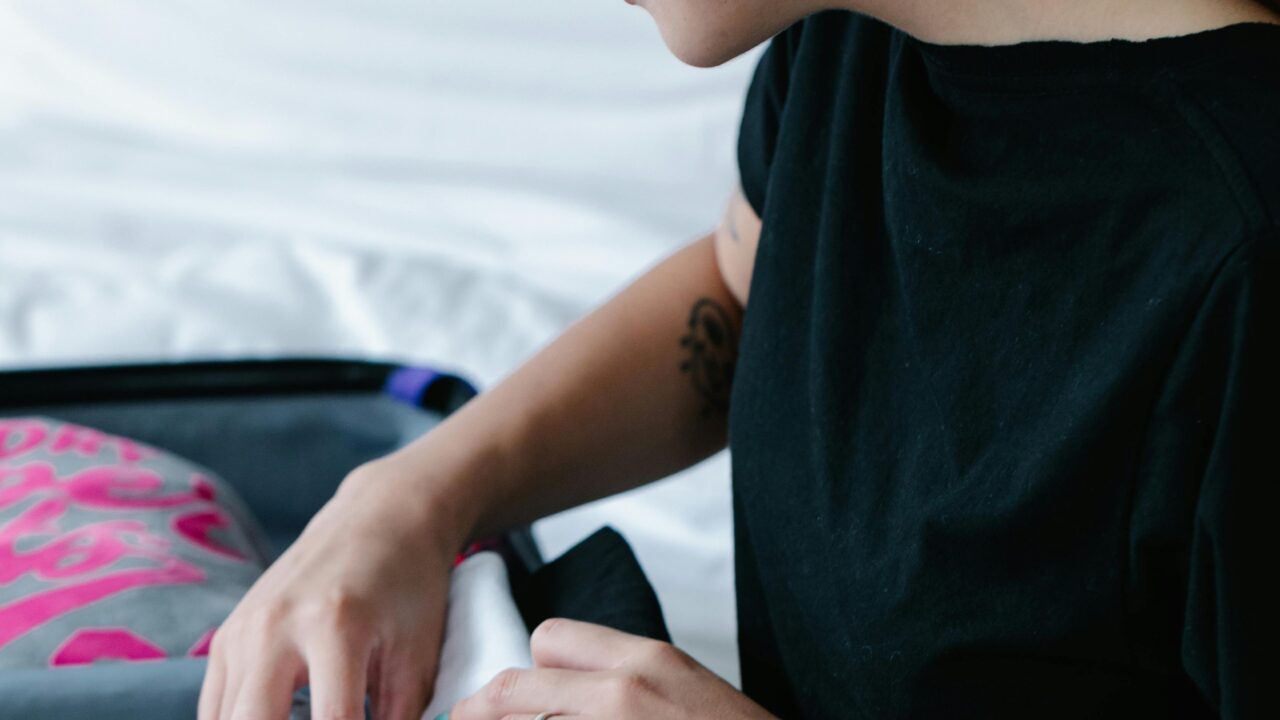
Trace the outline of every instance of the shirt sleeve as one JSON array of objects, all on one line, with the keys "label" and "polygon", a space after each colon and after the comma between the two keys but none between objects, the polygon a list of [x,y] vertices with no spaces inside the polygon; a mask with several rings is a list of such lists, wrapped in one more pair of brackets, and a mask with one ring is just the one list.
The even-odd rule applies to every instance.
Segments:
[{"label": "shirt sleeve", "polygon": [[793,51],[804,21],[772,39],[760,60],[748,90],[739,134],[738,151],[740,181],[745,197],[759,216],[763,216],[765,199],[790,79]]},{"label": "shirt sleeve", "polygon": [[1276,373],[1280,371],[1275,334],[1280,323],[1280,243],[1271,238],[1242,248],[1224,266],[1209,291],[1176,364],[1184,369],[1184,386],[1194,388],[1198,437],[1186,437],[1186,447],[1196,447],[1194,463],[1203,469],[1195,497],[1186,576],[1186,595],[1181,642],[1182,666],[1207,701],[1226,720],[1280,716],[1280,697],[1270,688],[1273,671],[1267,669],[1276,637],[1264,630],[1280,606],[1274,578],[1275,520],[1276,463],[1269,453],[1277,446],[1273,431],[1280,402]]}]

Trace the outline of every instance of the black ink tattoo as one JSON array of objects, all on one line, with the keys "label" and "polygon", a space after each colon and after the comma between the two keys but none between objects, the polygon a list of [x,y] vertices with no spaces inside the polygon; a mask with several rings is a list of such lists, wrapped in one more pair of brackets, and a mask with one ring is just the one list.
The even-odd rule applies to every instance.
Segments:
[{"label": "black ink tattoo", "polygon": [[682,371],[690,375],[695,387],[707,402],[704,414],[709,416],[714,412],[727,414],[737,356],[738,342],[730,313],[712,299],[702,298],[695,303],[690,313],[687,324],[687,333],[680,341],[680,345],[688,354],[680,366]]}]

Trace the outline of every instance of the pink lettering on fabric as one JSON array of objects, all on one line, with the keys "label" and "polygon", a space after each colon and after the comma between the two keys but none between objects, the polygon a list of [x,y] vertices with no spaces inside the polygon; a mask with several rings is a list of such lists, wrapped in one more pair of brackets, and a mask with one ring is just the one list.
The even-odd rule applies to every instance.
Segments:
[{"label": "pink lettering on fabric", "polygon": [[112,448],[120,462],[128,464],[136,463],[158,455],[157,451],[129,439],[108,434],[95,429],[69,424],[61,425],[50,439],[48,425],[38,420],[22,418],[0,420],[0,460],[11,460],[39,447],[55,455],[73,453],[87,457],[97,456],[105,448]]},{"label": "pink lettering on fabric", "polygon": [[[145,524],[138,521],[109,521],[90,524],[59,535],[56,522],[68,508],[65,500],[52,499],[37,503],[0,529],[0,584],[6,584],[29,572],[43,580],[61,579],[91,572],[107,567],[128,555],[166,560],[167,541],[148,533]],[[33,538],[52,535],[51,541],[25,552],[17,552],[17,543],[23,537]]]},{"label": "pink lettering on fabric", "polygon": [[155,455],[155,451],[140,445],[128,439],[111,435],[95,429],[70,424],[66,424],[57,430],[47,449],[54,454],[72,452],[89,457],[98,455],[104,447],[110,447],[115,450],[121,462],[128,463],[135,463]]},{"label": "pink lettering on fabric", "polygon": [[191,648],[187,651],[187,657],[208,657],[211,647],[211,643],[217,628],[212,628],[204,633]]},{"label": "pink lettering on fabric", "polygon": [[[141,520],[105,519],[63,531],[58,525],[69,509],[122,510],[183,510],[169,522],[176,535],[210,554],[249,563],[244,554],[215,540],[213,532],[233,526],[233,521],[214,503],[216,494],[212,481],[198,474],[192,476],[189,489],[164,492],[164,480],[157,472],[135,465],[154,451],[127,440],[79,426],[63,426],[51,435],[45,423],[28,420],[4,421],[0,421],[0,510],[34,499],[32,504],[0,526],[0,587],[25,576],[60,584],[0,606],[0,647],[53,619],[130,590],[148,586],[196,583],[205,580],[205,571],[175,555],[169,540],[150,531]],[[53,664],[89,662],[96,657],[140,659],[160,650],[123,630],[94,630],[75,635],[55,653]],[[89,468],[60,478],[48,461],[17,465],[11,461],[39,447],[53,453],[74,453],[90,457],[106,447],[113,447],[121,462]],[[124,559],[144,560],[147,566],[110,571]]]},{"label": "pink lettering on fabric", "polygon": [[205,550],[232,559],[249,560],[244,554],[234,549],[220,544],[210,537],[210,530],[232,527],[232,521],[217,507],[207,510],[199,511],[175,517],[171,524],[173,531],[180,536]]},{"label": "pink lettering on fabric", "polygon": [[217,499],[214,484],[205,476],[197,473],[193,475],[191,479],[192,491],[195,496],[206,501],[212,502]]},{"label": "pink lettering on fabric", "polygon": [[34,462],[15,467],[0,466],[0,510],[38,493],[47,493],[66,498],[78,506],[100,509],[156,509],[173,508],[195,503],[209,503],[214,499],[212,487],[205,478],[198,475],[193,478],[191,490],[162,495],[154,494],[163,487],[163,478],[153,471],[134,466],[111,465],[89,468],[64,479],[56,478],[51,464]]},{"label": "pink lettering on fabric", "polygon": [[195,583],[205,579],[203,570],[175,558],[159,568],[121,571],[77,584],[64,586],[34,594],[0,607],[0,648],[31,630],[60,616],[129,590],[149,586]]},{"label": "pink lettering on fabric", "polygon": [[56,650],[48,663],[53,666],[83,665],[106,659],[117,660],[142,661],[163,659],[167,657],[163,649],[125,628],[78,629]]},{"label": "pink lettering on fabric", "polygon": [[0,461],[20,456],[41,445],[44,441],[48,433],[48,427],[43,423],[35,420],[23,419],[0,420]]},{"label": "pink lettering on fabric", "polygon": [[163,478],[155,472],[137,467],[116,465],[91,468],[74,475],[66,481],[66,495],[80,506],[107,509],[151,509],[172,508],[196,502],[207,502],[198,489],[166,495],[154,495],[163,485]]},{"label": "pink lettering on fabric", "polygon": [[31,495],[54,487],[55,479],[52,466],[42,463],[32,463],[24,466],[12,467],[0,466],[0,509],[4,509],[21,501]]}]

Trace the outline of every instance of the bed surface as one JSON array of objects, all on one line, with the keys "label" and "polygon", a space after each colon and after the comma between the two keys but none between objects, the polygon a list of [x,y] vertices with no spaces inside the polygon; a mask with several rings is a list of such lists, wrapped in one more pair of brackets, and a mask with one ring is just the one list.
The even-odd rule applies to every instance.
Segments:
[{"label": "bed surface", "polygon": [[[0,4],[0,368],[176,358],[343,355],[437,364],[489,385],[646,265],[712,226],[735,181],[734,143],[741,99],[754,62],[750,57],[711,71],[686,68],[668,55],[646,14],[617,1],[571,0],[535,4],[506,0],[375,0],[355,5],[335,0],[201,0],[8,0]],[[677,643],[726,677],[736,681],[728,465],[723,455],[673,480],[541,522],[535,529],[546,553],[553,556],[607,521],[628,535],[657,588]]]}]

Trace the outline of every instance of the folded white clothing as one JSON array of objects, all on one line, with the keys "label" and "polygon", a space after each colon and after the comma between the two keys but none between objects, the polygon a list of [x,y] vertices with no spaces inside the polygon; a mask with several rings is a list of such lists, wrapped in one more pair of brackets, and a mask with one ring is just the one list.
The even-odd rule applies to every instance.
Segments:
[{"label": "folded white clothing", "polygon": [[530,635],[513,599],[504,560],[494,552],[481,552],[467,559],[453,570],[445,634],[433,697],[422,719],[431,720],[450,710],[456,702],[476,692],[502,670],[513,667],[530,667],[532,663],[529,646]]}]

